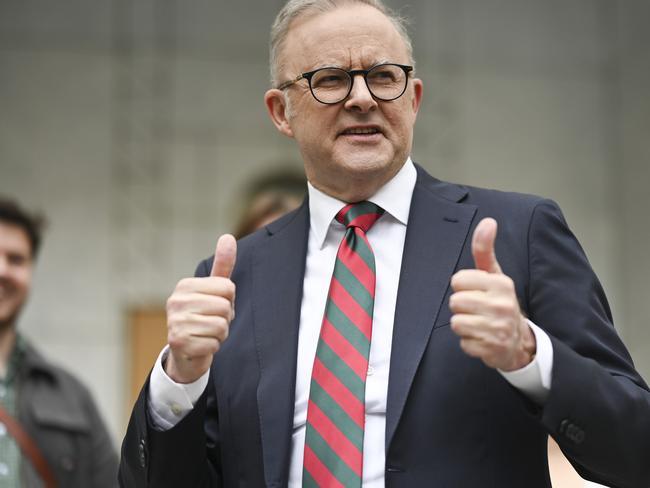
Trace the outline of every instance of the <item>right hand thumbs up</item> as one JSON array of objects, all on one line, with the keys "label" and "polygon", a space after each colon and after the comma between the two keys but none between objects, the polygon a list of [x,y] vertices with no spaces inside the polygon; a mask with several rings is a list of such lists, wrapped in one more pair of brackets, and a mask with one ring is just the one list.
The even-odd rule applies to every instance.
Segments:
[{"label": "right hand thumbs up", "polygon": [[235,285],[230,279],[236,260],[236,241],[232,235],[226,234],[218,238],[210,276],[202,278],[187,278],[180,281],[167,301],[168,342],[170,347],[170,353],[165,365],[165,371],[171,379],[179,383],[193,383],[209,370],[214,355],[228,336],[230,323],[234,316]]}]

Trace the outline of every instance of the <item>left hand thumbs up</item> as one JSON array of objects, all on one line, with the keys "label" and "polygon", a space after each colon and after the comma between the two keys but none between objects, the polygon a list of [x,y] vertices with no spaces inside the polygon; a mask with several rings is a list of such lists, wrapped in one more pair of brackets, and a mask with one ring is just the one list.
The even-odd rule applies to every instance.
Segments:
[{"label": "left hand thumbs up", "polygon": [[473,235],[471,249],[476,269],[464,269],[459,271],[452,277],[451,284],[454,291],[449,300],[449,305],[453,315],[451,319],[451,328],[460,338],[460,345],[464,352],[470,356],[479,358],[488,366],[506,371],[510,371],[522,368],[533,359],[536,349],[536,345],[534,335],[521,313],[513,280],[502,272],[495,253],[495,243],[497,232],[497,221],[491,218],[483,218],[476,227]]}]

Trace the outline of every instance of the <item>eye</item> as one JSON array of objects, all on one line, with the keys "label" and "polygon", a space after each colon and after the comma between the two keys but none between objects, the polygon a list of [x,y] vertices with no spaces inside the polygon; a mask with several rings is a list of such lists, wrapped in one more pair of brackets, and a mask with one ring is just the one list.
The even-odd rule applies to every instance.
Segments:
[{"label": "eye", "polygon": [[317,89],[336,88],[347,85],[349,77],[344,71],[336,69],[325,69],[320,71],[319,71],[313,75],[311,82],[313,88]]},{"label": "eye", "polygon": [[395,83],[398,79],[398,74],[395,70],[388,67],[379,67],[369,72],[368,77],[372,82],[383,83]]},{"label": "eye", "polygon": [[390,64],[378,66],[370,70],[368,74],[368,82],[377,85],[386,85],[398,83],[401,83],[404,78],[404,73],[400,67]]},{"label": "eye", "polygon": [[17,266],[22,266],[26,264],[28,260],[27,261],[27,256],[20,254],[13,253],[8,255],[8,262],[10,265]]}]

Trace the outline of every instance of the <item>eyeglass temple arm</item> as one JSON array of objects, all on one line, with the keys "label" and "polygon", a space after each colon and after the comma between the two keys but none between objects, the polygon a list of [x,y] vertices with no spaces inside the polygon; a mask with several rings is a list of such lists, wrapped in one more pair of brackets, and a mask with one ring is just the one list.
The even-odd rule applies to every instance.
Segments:
[{"label": "eyeglass temple arm", "polygon": [[279,90],[283,90],[304,78],[305,78],[305,74],[299,74],[295,79],[286,81],[277,86],[278,91]]}]

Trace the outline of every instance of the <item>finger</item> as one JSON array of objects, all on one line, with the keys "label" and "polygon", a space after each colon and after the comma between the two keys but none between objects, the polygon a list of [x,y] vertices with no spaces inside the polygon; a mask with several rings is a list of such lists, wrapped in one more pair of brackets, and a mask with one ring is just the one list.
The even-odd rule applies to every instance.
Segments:
[{"label": "finger", "polygon": [[508,275],[490,273],[476,269],[462,269],[451,277],[451,286],[455,291],[472,290],[492,292],[505,292],[510,293],[514,288],[514,283]]},{"label": "finger", "polygon": [[168,310],[172,313],[178,311],[184,313],[190,313],[208,316],[220,316],[229,319],[232,313],[233,306],[231,300],[225,297],[198,293],[189,293],[176,297]]},{"label": "finger", "polygon": [[450,324],[452,331],[462,338],[483,339],[489,326],[486,323],[486,319],[481,316],[470,314],[455,314],[451,317]]},{"label": "finger", "polygon": [[168,333],[168,338],[172,337],[185,344],[194,340],[193,337],[209,337],[226,340],[229,328],[229,320],[221,316],[208,316],[200,314],[186,314],[182,323],[172,321],[169,326]]},{"label": "finger", "polygon": [[233,269],[235,265],[237,246],[235,238],[229,234],[224,234],[219,238],[217,242],[213,264],[210,276],[215,277],[219,277],[230,278]]},{"label": "finger", "polygon": [[194,359],[201,359],[215,354],[221,348],[221,341],[215,337],[207,336],[195,336],[192,341],[186,342],[182,348],[177,348],[176,351],[179,356],[180,357],[187,361],[191,361]]},{"label": "finger", "polygon": [[451,311],[456,314],[460,313],[479,314],[488,310],[489,306],[489,301],[487,295],[484,291],[460,291],[451,295],[449,299],[449,306]]},{"label": "finger", "polygon": [[484,360],[489,354],[489,350],[481,339],[469,338],[461,338],[460,342],[460,346],[463,351],[468,355],[472,357],[479,358]]},{"label": "finger", "polygon": [[201,294],[217,296],[225,298],[230,301],[234,301],[236,290],[234,283],[227,278],[217,277],[207,277],[203,278],[185,278],[179,281],[172,296],[198,293]]},{"label": "finger", "polygon": [[465,269],[459,271],[452,276],[451,283],[453,290],[457,292],[466,290],[487,291],[493,287],[493,283],[496,276],[481,270],[473,269]]},{"label": "finger", "polygon": [[497,222],[492,218],[485,218],[479,222],[473,233],[472,246],[472,253],[474,258],[476,269],[485,271],[489,273],[496,273],[500,274],[502,272],[496,257],[494,246],[497,233]]},{"label": "finger", "polygon": [[192,326],[186,331],[190,340],[194,340],[197,338],[216,338],[219,342],[223,342],[228,338],[229,332],[229,320],[223,317],[215,317],[198,315],[191,318],[192,322]]}]

